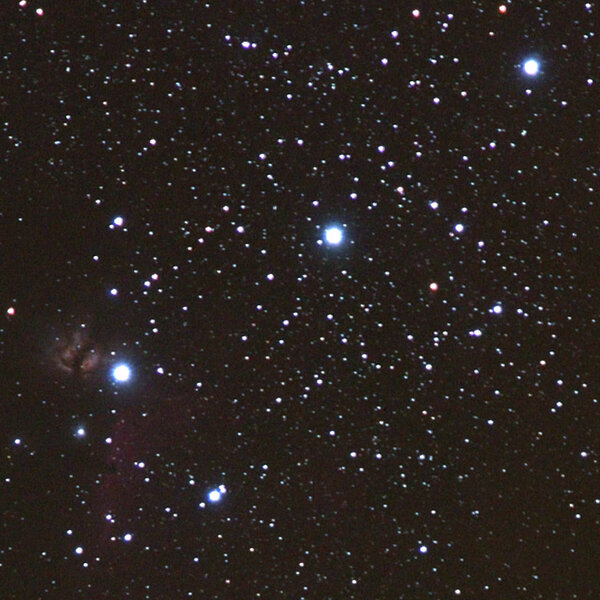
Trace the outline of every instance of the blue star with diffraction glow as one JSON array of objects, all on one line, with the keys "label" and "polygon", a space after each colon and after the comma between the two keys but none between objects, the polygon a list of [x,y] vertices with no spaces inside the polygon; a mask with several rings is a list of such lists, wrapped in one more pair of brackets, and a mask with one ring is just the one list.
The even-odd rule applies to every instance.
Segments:
[{"label": "blue star with diffraction glow", "polygon": [[528,59],[523,65],[523,70],[526,74],[530,76],[534,76],[538,74],[540,65],[538,61],[534,59]]},{"label": "blue star with diffraction glow", "polygon": [[325,241],[329,244],[333,245],[337,245],[342,242],[343,237],[343,233],[341,229],[337,227],[331,227],[325,230]]},{"label": "blue star with diffraction glow", "polygon": [[126,382],[130,379],[131,375],[131,370],[129,366],[122,363],[115,366],[112,372],[112,376],[117,383],[122,383]]}]

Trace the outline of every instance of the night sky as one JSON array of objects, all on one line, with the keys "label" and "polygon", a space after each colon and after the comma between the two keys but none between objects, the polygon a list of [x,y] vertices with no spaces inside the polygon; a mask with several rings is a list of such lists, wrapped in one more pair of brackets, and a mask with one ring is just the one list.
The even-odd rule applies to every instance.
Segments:
[{"label": "night sky", "polygon": [[213,2],[138,0],[123,2],[10,2],[2,10],[0,53],[0,398],[0,581],[2,598],[265,599],[529,599],[600,598],[600,349],[598,344],[600,212],[598,5],[584,0],[500,2],[480,0],[367,3],[354,1]]}]

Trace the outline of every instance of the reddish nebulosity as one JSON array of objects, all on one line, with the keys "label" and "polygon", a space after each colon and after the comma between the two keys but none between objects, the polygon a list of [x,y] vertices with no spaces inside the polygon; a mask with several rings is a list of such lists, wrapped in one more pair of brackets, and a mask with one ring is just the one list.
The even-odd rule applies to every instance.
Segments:
[{"label": "reddish nebulosity", "polygon": [[52,350],[52,358],[54,364],[61,372],[77,376],[79,375],[84,376],[96,371],[102,362],[102,353],[92,338],[88,330],[85,326],[81,326],[73,332],[68,332],[58,337]]},{"label": "reddish nebulosity", "polygon": [[[145,457],[145,448],[137,426],[141,425],[135,412],[124,410],[114,425],[110,439],[107,443],[106,471],[99,476],[93,499],[94,513],[98,519],[98,524],[101,529],[97,531],[96,541],[99,551],[105,550],[113,537],[118,534],[121,528],[134,521],[136,514],[136,506],[139,502],[140,489],[143,485],[144,471],[138,465],[141,458]],[[106,515],[116,515],[117,526],[107,519]]]},{"label": "reddish nebulosity", "polygon": [[124,548],[119,540],[125,532],[134,529],[141,534],[141,529],[136,523],[146,495],[160,496],[162,490],[157,473],[162,466],[160,456],[177,445],[190,422],[190,412],[183,407],[188,406],[180,396],[176,398],[166,393],[162,397],[160,385],[155,385],[152,392],[148,389],[141,392],[139,398],[148,397],[153,393],[158,393],[153,398],[158,401],[142,411],[137,402],[133,405],[116,409],[114,421],[105,428],[110,434],[104,441],[105,448],[103,457],[104,469],[96,478],[90,500],[91,512],[94,516],[95,522],[90,538],[89,549],[115,570],[124,571],[132,567],[131,556],[123,554]]}]

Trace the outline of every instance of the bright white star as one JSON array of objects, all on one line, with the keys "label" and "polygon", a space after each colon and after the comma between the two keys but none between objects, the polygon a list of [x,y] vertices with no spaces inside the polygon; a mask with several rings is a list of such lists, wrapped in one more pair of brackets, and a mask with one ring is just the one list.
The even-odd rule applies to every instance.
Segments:
[{"label": "bright white star", "polygon": [[221,485],[216,489],[211,490],[208,494],[208,500],[213,503],[217,502],[221,500],[222,496],[226,491],[226,487],[223,485]]},{"label": "bright white star", "polygon": [[341,242],[343,237],[343,233],[341,229],[337,227],[332,227],[325,230],[325,238],[328,244],[336,245]]},{"label": "bright white star", "polygon": [[125,364],[118,364],[113,370],[112,374],[115,381],[120,382],[125,382],[129,380],[131,375],[131,371],[130,367]]},{"label": "bright white star", "polygon": [[528,59],[523,65],[523,69],[526,74],[530,76],[538,75],[539,69],[539,62],[534,59]]}]

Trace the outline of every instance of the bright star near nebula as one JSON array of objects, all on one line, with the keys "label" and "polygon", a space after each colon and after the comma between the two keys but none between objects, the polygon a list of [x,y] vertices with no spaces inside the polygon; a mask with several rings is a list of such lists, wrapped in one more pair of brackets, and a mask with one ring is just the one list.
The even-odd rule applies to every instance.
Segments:
[{"label": "bright star near nebula", "polygon": [[112,374],[115,381],[120,382],[125,382],[129,380],[131,375],[131,371],[130,367],[124,364],[118,364],[113,370]]},{"label": "bright star near nebula", "polygon": [[526,74],[532,76],[538,74],[539,70],[539,62],[534,59],[528,59],[523,65],[523,69]]},{"label": "bright star near nebula", "polygon": [[343,237],[343,233],[341,229],[337,227],[332,227],[325,230],[325,239],[328,244],[336,245],[340,243]]}]

